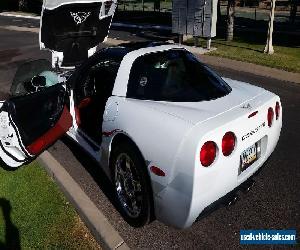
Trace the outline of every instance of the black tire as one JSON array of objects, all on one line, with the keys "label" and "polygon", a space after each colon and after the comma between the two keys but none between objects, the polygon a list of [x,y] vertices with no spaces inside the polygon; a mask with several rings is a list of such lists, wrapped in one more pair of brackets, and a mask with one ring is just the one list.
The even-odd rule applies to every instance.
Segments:
[{"label": "black tire", "polygon": [[[117,206],[120,213],[128,224],[134,227],[141,227],[147,224],[151,221],[153,209],[152,195],[152,191],[149,178],[144,160],[140,153],[134,144],[129,142],[122,142],[115,144],[112,150],[112,155],[110,163],[112,179]],[[129,173],[128,169],[131,169],[131,174]],[[126,163],[130,162],[130,164]],[[130,165],[130,167],[126,166]],[[135,202],[131,201],[135,200]]]}]

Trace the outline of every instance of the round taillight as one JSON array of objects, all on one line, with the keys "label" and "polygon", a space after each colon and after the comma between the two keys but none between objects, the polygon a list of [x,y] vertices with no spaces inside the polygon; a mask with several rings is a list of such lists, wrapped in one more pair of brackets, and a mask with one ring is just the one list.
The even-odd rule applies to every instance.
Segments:
[{"label": "round taillight", "polygon": [[268,122],[268,126],[271,127],[272,125],[274,116],[274,112],[272,108],[270,107],[268,110],[267,118]]},{"label": "round taillight", "polygon": [[278,120],[280,112],[280,106],[279,102],[276,102],[275,109],[276,120]]},{"label": "round taillight", "polygon": [[203,166],[206,167],[210,166],[214,161],[216,157],[217,147],[216,149],[216,144],[212,141],[208,141],[203,144],[203,145],[200,152],[200,161]]},{"label": "round taillight", "polygon": [[222,152],[224,156],[229,156],[231,154],[235,147],[235,136],[233,132],[226,132],[222,139]]}]

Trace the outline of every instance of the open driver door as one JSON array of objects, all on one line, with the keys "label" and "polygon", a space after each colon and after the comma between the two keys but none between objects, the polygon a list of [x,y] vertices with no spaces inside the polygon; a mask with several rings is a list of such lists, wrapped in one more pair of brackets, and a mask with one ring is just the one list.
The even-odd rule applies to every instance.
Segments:
[{"label": "open driver door", "polygon": [[22,165],[30,162],[34,159],[63,135],[67,132],[72,125],[72,117],[66,104],[68,99],[67,93],[64,84],[56,84],[56,85],[46,88],[34,93],[30,93],[26,95],[13,97],[5,101],[0,102],[0,156],[2,160],[7,166],[15,168]]}]

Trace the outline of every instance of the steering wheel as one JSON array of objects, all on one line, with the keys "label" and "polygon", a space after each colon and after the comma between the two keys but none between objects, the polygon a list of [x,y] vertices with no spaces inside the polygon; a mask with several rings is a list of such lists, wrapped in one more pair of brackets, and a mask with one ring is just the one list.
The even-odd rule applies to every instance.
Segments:
[{"label": "steering wheel", "polygon": [[31,78],[31,80],[24,83],[24,87],[26,91],[32,93],[32,92],[36,92],[42,90],[46,85],[46,78],[43,76],[39,76],[39,75]]}]

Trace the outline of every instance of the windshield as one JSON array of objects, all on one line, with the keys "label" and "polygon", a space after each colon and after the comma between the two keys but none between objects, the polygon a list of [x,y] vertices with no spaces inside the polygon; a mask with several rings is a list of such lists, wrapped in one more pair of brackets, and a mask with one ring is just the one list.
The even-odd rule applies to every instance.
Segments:
[{"label": "windshield", "polygon": [[151,53],[140,57],[135,60],[132,67],[128,84],[127,97],[137,99],[178,102],[196,102],[215,99],[222,97],[230,93],[231,89],[222,78],[202,63],[191,53],[180,49],[175,49],[166,51]]}]

